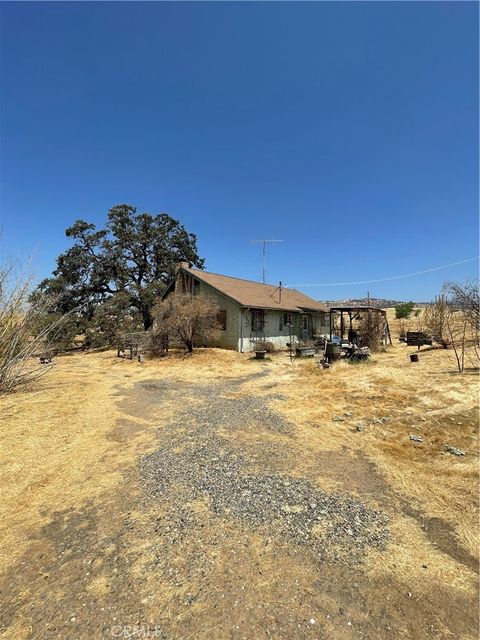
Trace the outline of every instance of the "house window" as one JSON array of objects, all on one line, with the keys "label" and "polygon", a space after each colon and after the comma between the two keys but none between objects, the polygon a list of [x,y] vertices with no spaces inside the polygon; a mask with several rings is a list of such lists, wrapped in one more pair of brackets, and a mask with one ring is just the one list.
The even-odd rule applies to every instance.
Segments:
[{"label": "house window", "polygon": [[285,326],[293,324],[292,315],[291,313],[284,313],[284,314],[280,316],[279,325],[279,330],[282,331]]},{"label": "house window", "polygon": [[263,332],[265,325],[265,314],[264,310],[251,310],[251,328],[252,332]]},{"label": "house window", "polygon": [[309,316],[305,315],[303,317],[303,329],[306,330],[308,329],[308,317]]},{"label": "house window", "polygon": [[226,330],[226,311],[224,310],[219,310],[217,314],[217,322],[218,324],[220,329],[224,331]]},{"label": "house window", "polygon": [[194,296],[199,294],[200,285],[200,281],[197,279],[193,279],[193,281],[192,292]]}]

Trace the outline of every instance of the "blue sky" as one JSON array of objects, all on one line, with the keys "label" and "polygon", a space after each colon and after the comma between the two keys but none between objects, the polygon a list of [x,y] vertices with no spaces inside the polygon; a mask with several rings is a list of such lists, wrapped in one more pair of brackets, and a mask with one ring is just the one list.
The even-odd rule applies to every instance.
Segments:
[{"label": "blue sky", "polygon": [[[3,256],[23,260],[31,256],[38,278],[48,275],[59,252],[69,246],[63,230],[78,217],[102,225],[108,208],[123,201],[150,212],[167,211],[198,235],[199,248],[209,270],[252,279],[261,278],[261,250],[249,240],[266,237],[285,240],[269,250],[267,280],[298,284],[365,280],[412,272],[478,255],[478,4],[474,2],[294,3],[37,3],[2,3],[2,113],[1,215]],[[372,285],[304,289],[305,293],[325,299],[372,295],[423,300],[434,296],[445,279],[462,279],[477,272],[476,262],[421,276]]]}]

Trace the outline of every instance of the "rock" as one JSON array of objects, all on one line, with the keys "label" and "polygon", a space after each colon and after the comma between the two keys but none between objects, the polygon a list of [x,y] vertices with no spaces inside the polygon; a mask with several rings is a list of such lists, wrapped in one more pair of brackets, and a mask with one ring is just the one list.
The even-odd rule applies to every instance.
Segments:
[{"label": "rock", "polygon": [[464,456],[465,454],[466,453],[456,447],[446,444],[444,447],[445,451],[447,451],[447,452],[457,456]]},{"label": "rock", "polygon": [[337,415],[332,417],[332,421],[337,422],[341,422],[345,420],[346,419],[342,416],[339,416]]},{"label": "rock", "polygon": [[344,416],[349,417],[351,417],[353,415],[351,411],[345,411],[344,414]]},{"label": "rock", "polygon": [[411,435],[410,436],[410,440],[415,442],[419,442],[419,443],[423,442],[423,437],[418,435],[413,434]]},{"label": "rock", "polygon": [[365,431],[364,430],[365,426],[361,424],[357,424],[356,426],[356,430],[359,432]]}]

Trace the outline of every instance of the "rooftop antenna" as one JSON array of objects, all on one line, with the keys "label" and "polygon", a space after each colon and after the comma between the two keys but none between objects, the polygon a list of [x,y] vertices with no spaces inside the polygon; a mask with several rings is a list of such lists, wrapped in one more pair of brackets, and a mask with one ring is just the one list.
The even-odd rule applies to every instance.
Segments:
[{"label": "rooftop antenna", "polygon": [[265,285],[266,271],[266,246],[267,244],[284,242],[282,240],[270,239],[263,239],[259,240],[251,240],[250,243],[255,244],[262,244],[262,281]]}]

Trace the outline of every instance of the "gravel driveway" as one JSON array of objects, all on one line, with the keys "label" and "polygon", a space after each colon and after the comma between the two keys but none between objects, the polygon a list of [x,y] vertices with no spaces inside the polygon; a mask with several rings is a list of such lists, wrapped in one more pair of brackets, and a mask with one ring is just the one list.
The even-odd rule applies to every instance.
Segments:
[{"label": "gravel driveway", "polygon": [[[174,519],[176,535],[182,535],[182,530],[192,525],[192,518],[188,514],[188,504],[199,499],[207,500],[212,517],[236,519],[267,537],[280,537],[291,543],[305,547],[318,559],[338,560],[349,563],[359,563],[368,548],[385,549],[389,537],[387,516],[349,495],[323,491],[305,479],[272,473],[270,469],[258,470],[242,449],[240,438],[236,446],[235,439],[222,437],[222,433],[245,429],[286,436],[293,433],[295,427],[267,404],[265,398],[248,394],[241,395],[242,385],[262,376],[262,372],[243,378],[189,386],[187,394],[183,385],[172,382],[153,380],[141,383],[139,391],[148,391],[151,402],[165,404],[182,402],[182,409],[173,420],[161,429],[161,448],[141,460],[141,477],[144,490],[150,498],[167,503]],[[281,400],[282,396],[269,395],[269,399]]]}]

